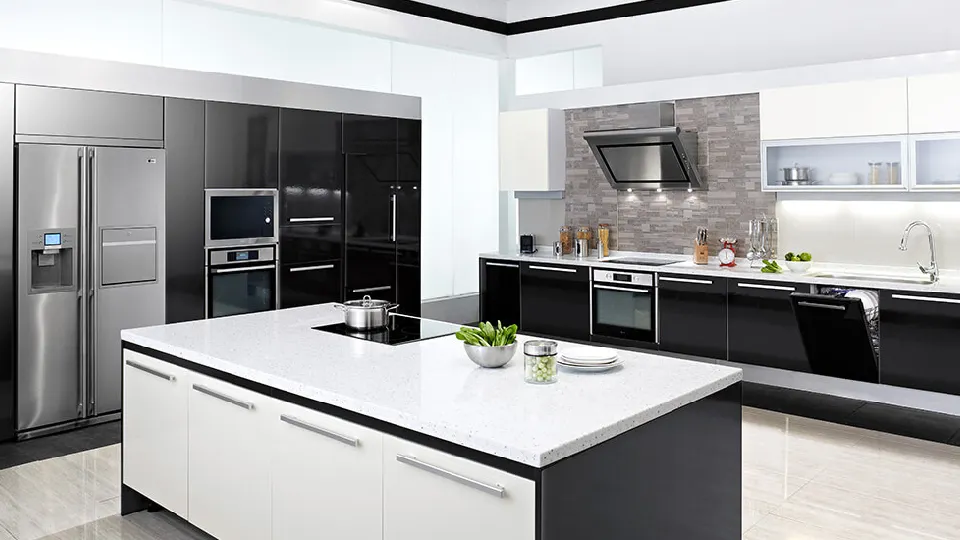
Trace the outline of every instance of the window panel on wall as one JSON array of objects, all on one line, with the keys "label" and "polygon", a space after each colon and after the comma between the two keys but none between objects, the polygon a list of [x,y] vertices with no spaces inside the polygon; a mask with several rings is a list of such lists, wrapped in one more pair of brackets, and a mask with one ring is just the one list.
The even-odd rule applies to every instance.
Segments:
[{"label": "window panel on wall", "polygon": [[602,47],[593,47],[573,51],[573,85],[575,89],[599,87],[603,87],[603,51]]},{"label": "window panel on wall", "polygon": [[517,59],[515,63],[515,94],[520,95],[526,95],[574,89],[574,56],[572,51],[564,52]]},{"label": "window panel on wall", "polygon": [[391,76],[391,43],[386,40],[331,29],[308,23],[261,15],[251,14],[178,0],[165,0],[163,14],[163,64],[170,67],[235,74],[349,88],[390,92]]},{"label": "window panel on wall", "polygon": [[159,65],[161,61],[160,47],[162,0],[89,0],[82,2],[74,0],[1,0],[0,5],[0,47],[74,56],[155,65]]}]

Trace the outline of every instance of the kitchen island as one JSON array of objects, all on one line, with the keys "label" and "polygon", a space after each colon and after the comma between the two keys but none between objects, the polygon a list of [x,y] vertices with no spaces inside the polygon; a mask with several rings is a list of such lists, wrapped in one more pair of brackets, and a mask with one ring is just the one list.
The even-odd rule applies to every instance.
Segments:
[{"label": "kitchen island", "polygon": [[472,365],[453,334],[392,346],[314,329],[343,320],[331,304],[123,331],[124,383],[122,514],[158,505],[222,540],[324,538],[411,540],[425,538],[559,540],[575,539],[664,538],[728,539],[740,535],[741,476],[740,369],[674,359],[653,354],[620,351],[624,366],[608,373],[561,373],[558,383],[540,387],[523,382],[521,345],[510,365],[489,371]]}]

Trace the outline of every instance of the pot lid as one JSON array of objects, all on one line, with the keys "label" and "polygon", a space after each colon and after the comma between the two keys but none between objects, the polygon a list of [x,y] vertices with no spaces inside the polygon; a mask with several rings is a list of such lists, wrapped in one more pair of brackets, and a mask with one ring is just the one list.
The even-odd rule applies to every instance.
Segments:
[{"label": "pot lid", "polygon": [[365,295],[361,300],[352,300],[344,302],[345,306],[353,308],[381,308],[390,306],[392,303],[388,301],[384,300],[372,299],[369,295]]}]

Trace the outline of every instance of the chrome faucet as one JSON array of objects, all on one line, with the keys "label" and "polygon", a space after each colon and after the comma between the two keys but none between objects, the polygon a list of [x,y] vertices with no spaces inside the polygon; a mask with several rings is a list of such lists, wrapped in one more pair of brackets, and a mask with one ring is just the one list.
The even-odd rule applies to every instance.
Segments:
[{"label": "chrome faucet", "polygon": [[940,273],[936,257],[936,251],[934,234],[931,228],[926,222],[917,220],[908,224],[903,233],[899,249],[902,251],[907,251],[908,247],[907,243],[911,232],[915,227],[920,226],[925,228],[928,236],[930,253],[931,255],[930,265],[926,267],[919,263],[918,266],[921,271],[929,276],[932,283],[939,282]]}]

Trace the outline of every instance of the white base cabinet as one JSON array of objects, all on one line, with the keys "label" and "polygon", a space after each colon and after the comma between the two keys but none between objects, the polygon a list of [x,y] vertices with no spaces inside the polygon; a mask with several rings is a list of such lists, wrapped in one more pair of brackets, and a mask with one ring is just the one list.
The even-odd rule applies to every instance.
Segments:
[{"label": "white base cabinet", "polygon": [[273,511],[272,536],[278,540],[310,540],[320,538],[362,540],[379,540],[382,536],[382,436],[379,432],[295,405],[278,402],[273,421],[272,446],[273,479],[272,500]]},{"label": "white base cabinet", "polygon": [[[270,422],[272,418],[272,399],[262,395],[204,376],[193,373],[189,394],[189,521],[220,540],[263,540],[271,538]],[[152,497],[151,492],[143,492],[148,497]]]},{"label": "white base cabinet", "polygon": [[188,518],[188,399],[189,375],[186,370],[132,351],[125,350],[123,373],[124,381],[123,404],[123,482],[140,493],[149,493],[152,500],[183,518]]},{"label": "white base cabinet", "polygon": [[383,447],[383,540],[455,539],[460,540],[534,540],[536,514],[535,483],[499,470],[390,436],[385,436]]}]

